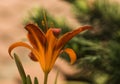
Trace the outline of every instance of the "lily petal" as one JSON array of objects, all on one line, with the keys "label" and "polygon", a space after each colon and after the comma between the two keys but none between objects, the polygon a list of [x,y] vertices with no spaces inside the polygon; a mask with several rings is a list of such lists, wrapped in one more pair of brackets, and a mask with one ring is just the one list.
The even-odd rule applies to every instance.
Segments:
[{"label": "lily petal", "polygon": [[[35,48],[37,52],[39,52],[39,54],[37,55],[40,59],[41,60],[37,60],[41,63],[41,67],[42,65],[44,70],[45,68],[45,56],[43,55],[45,55],[46,41],[46,37],[44,33],[40,30],[40,28],[33,24],[29,24],[25,26],[25,28],[28,32],[28,36],[29,40],[31,43],[33,47],[37,47]],[[38,49],[36,49],[36,48],[37,48]]]},{"label": "lily petal", "polygon": [[17,47],[22,46],[27,48],[34,52],[36,51],[32,48],[32,47],[27,44],[23,42],[17,42],[13,44],[9,47],[8,51],[10,56],[13,58],[11,54],[12,50]]},{"label": "lily petal", "polygon": [[29,24],[25,26],[25,28],[28,32],[28,38],[33,47],[38,49],[39,48],[41,49],[39,50],[44,49],[42,47],[46,44],[46,40],[45,35],[40,29],[40,27],[39,29],[36,25],[32,24]]},{"label": "lily petal", "polygon": [[33,36],[32,34],[31,35],[29,32],[27,36],[30,43],[33,47],[34,48],[38,50],[39,48],[36,41]]},{"label": "lily petal", "polygon": [[73,49],[67,48],[63,51],[66,52],[68,54],[71,60],[71,64],[73,64],[76,60],[77,58],[75,52],[74,53]]},{"label": "lily petal", "polygon": [[53,32],[52,28],[49,28],[49,29],[46,33],[47,44],[46,49],[46,56],[45,54],[46,58],[45,56],[46,62],[46,69],[49,70],[49,67],[54,56],[55,49],[54,51],[55,48],[54,48],[57,42],[57,39],[53,33]]},{"label": "lily petal", "polygon": [[60,38],[59,38],[57,46],[57,48],[61,48],[71,39],[76,35],[85,30],[93,28],[90,26],[84,26],[77,28],[77,29],[72,31],[65,34]]},{"label": "lily petal", "polygon": [[40,62],[41,66],[43,69],[44,71],[45,69],[45,60],[44,62],[43,58],[40,57],[38,52],[36,50],[26,43],[22,42],[17,42],[13,44],[9,47],[8,52],[10,53],[8,54],[12,57],[10,58],[13,58],[11,54],[12,50],[17,47],[21,47],[19,46],[25,47],[31,50],[31,51],[39,62]]}]

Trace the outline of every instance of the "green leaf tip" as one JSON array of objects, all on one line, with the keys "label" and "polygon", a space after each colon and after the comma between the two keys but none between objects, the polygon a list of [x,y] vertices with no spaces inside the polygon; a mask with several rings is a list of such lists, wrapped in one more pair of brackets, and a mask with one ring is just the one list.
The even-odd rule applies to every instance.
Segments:
[{"label": "green leaf tip", "polygon": [[27,84],[32,84],[32,83],[30,75],[27,75],[27,79],[25,80],[27,80]]},{"label": "green leaf tip", "polygon": [[34,80],[34,84],[39,84],[37,77],[35,77]]}]

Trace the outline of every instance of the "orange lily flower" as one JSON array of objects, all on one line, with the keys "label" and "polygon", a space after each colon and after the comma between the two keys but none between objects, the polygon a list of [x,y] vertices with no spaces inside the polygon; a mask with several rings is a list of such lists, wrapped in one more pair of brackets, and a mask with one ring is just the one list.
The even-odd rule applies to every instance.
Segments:
[{"label": "orange lily flower", "polygon": [[69,48],[63,49],[63,48],[68,41],[73,37],[79,33],[87,29],[91,29],[91,26],[83,26],[77,29],[72,31],[65,34],[59,38],[58,37],[59,32],[60,34],[60,29],[50,28],[48,29],[46,33],[43,33],[36,25],[32,24],[29,24],[25,26],[25,28],[28,32],[28,38],[30,42],[31,46],[26,43],[22,42],[17,42],[13,44],[10,46],[8,51],[11,57],[11,51],[15,48],[19,46],[22,46],[30,49],[32,53],[32,56],[34,56],[40,64],[44,72],[45,73],[49,73],[53,66],[54,66],[55,62],[59,55],[60,55],[61,51],[66,52],[69,56],[71,60],[71,64],[75,62],[76,60],[76,56],[75,52],[71,49]]}]

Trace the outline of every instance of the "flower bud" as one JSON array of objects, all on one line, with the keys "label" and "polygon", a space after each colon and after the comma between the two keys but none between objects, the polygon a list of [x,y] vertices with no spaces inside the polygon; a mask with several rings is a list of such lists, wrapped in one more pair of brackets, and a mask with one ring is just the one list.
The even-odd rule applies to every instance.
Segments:
[{"label": "flower bud", "polygon": [[57,37],[58,37],[61,31],[61,29],[56,28],[52,28],[53,34]]}]

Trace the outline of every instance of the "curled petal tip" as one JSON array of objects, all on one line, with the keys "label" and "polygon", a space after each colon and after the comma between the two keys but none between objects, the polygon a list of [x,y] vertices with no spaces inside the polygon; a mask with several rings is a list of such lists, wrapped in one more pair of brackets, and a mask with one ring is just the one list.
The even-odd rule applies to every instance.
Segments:
[{"label": "curled petal tip", "polygon": [[[11,53],[14,48],[21,46],[21,47],[25,47],[31,50],[32,52],[33,48],[27,44],[23,42],[17,42],[13,44],[9,47],[8,52],[11,58],[13,59],[13,57]],[[14,55],[15,55],[15,54],[14,53]]]},{"label": "curled petal tip", "polygon": [[67,48],[63,51],[66,52],[68,54],[71,60],[71,64],[75,63],[75,62],[77,59],[76,53],[71,49],[69,48]]},{"label": "curled petal tip", "polygon": [[11,55],[10,56],[13,60],[13,56]]},{"label": "curled petal tip", "polygon": [[13,59],[13,57],[11,53],[12,50],[11,45],[8,50],[8,52],[11,58]]}]

